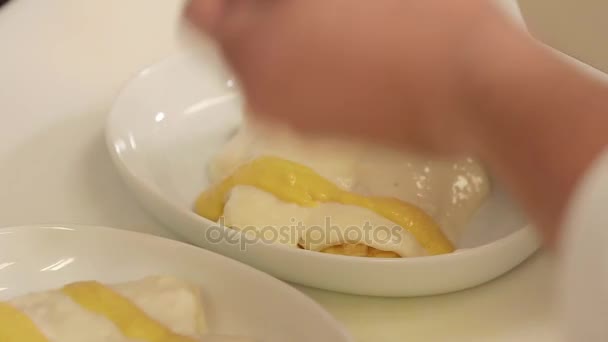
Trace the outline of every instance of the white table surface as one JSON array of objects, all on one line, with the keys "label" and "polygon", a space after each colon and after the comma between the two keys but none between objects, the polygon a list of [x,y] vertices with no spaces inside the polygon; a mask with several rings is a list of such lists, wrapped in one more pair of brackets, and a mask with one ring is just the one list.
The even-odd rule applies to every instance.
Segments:
[{"label": "white table surface", "polygon": [[[139,69],[181,50],[174,33],[182,1],[158,0],[15,0],[0,11],[0,226],[7,226],[37,223],[72,223],[110,226],[169,237],[173,236],[143,211],[126,190],[110,162],[103,143],[104,123],[110,104],[122,85]],[[405,299],[358,297],[299,287],[306,294],[318,301],[349,329],[359,341],[524,341],[555,341],[557,324],[551,306],[553,259],[543,252],[500,279],[475,289],[445,296]]]}]

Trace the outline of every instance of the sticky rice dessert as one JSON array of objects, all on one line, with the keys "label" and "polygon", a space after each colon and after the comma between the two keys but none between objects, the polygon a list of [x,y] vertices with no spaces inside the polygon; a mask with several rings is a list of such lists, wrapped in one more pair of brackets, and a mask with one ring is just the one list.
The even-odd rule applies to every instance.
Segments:
[{"label": "sticky rice dessert", "polygon": [[263,241],[282,244],[290,247],[335,254],[374,257],[410,257],[451,253],[466,226],[489,192],[488,178],[482,166],[472,158],[462,158],[455,160],[440,160],[337,140],[305,139],[287,130],[248,121],[210,163],[208,175],[211,186],[200,195],[194,206],[195,213],[216,222],[220,221],[227,227],[258,234]]},{"label": "sticky rice dessert", "polygon": [[88,281],[69,284],[60,289],[26,295],[4,302],[0,302],[0,341],[5,342],[160,342],[198,342],[205,341],[207,326],[203,304],[198,286],[170,277],[158,276],[132,282],[114,285],[106,285],[93,281]]}]

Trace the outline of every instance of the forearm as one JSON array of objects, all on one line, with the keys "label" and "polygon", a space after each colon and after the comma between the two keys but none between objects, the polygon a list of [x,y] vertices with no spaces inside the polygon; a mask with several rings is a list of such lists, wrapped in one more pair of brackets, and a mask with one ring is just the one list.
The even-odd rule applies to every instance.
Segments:
[{"label": "forearm", "polygon": [[550,242],[555,240],[562,217],[574,188],[588,166],[608,142],[608,86],[588,76],[535,42],[525,41],[509,46],[509,55],[495,56],[492,62],[490,82],[482,86],[479,105],[481,142],[480,153],[496,174],[507,182],[524,205]]}]

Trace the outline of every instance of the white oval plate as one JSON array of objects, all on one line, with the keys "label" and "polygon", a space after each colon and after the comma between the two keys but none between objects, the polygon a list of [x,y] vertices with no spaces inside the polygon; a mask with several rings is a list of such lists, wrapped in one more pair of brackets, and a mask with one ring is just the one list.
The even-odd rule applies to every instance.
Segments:
[{"label": "white oval plate", "polygon": [[266,342],[353,341],[339,324],[317,304],[286,284],[252,268],[216,254],[182,243],[148,235],[100,227],[60,226],[31,226],[1,229],[0,235],[0,300],[29,292],[57,288],[67,283],[82,280],[97,280],[110,283],[134,280],[150,275],[174,275],[200,284],[205,300],[210,329],[214,333],[250,337]]},{"label": "white oval plate", "polygon": [[537,249],[538,243],[536,236],[522,215],[500,189],[496,189],[475,218],[458,246],[461,250],[453,254],[429,257],[391,260],[345,257],[261,244],[248,245],[217,239],[218,229],[208,229],[215,224],[194,214],[191,209],[196,196],[206,187],[206,168],[209,159],[237,128],[241,119],[241,104],[230,78],[225,75],[219,64],[191,55],[180,55],[144,71],[125,88],[117,100],[110,116],[107,128],[107,140],[112,157],[121,174],[146,209],[186,241],[244,262],[285,280],[314,287],[355,294],[386,296],[413,296],[437,294],[461,290],[484,283],[508,271],[523,261]]}]

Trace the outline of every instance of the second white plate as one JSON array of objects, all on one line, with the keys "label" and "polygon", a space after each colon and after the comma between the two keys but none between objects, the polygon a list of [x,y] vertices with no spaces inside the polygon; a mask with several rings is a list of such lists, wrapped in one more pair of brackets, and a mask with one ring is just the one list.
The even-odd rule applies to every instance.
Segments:
[{"label": "second white plate", "polygon": [[170,240],[142,234],[106,228],[74,226],[31,226],[0,229],[0,300],[30,292],[54,289],[74,281],[95,280],[111,283],[135,280],[152,275],[169,275],[179,277],[201,285],[209,327],[212,333],[249,337],[266,342],[353,341],[339,324],[317,304],[296,290],[277,280],[252,268],[216,254],[185,244]]}]

